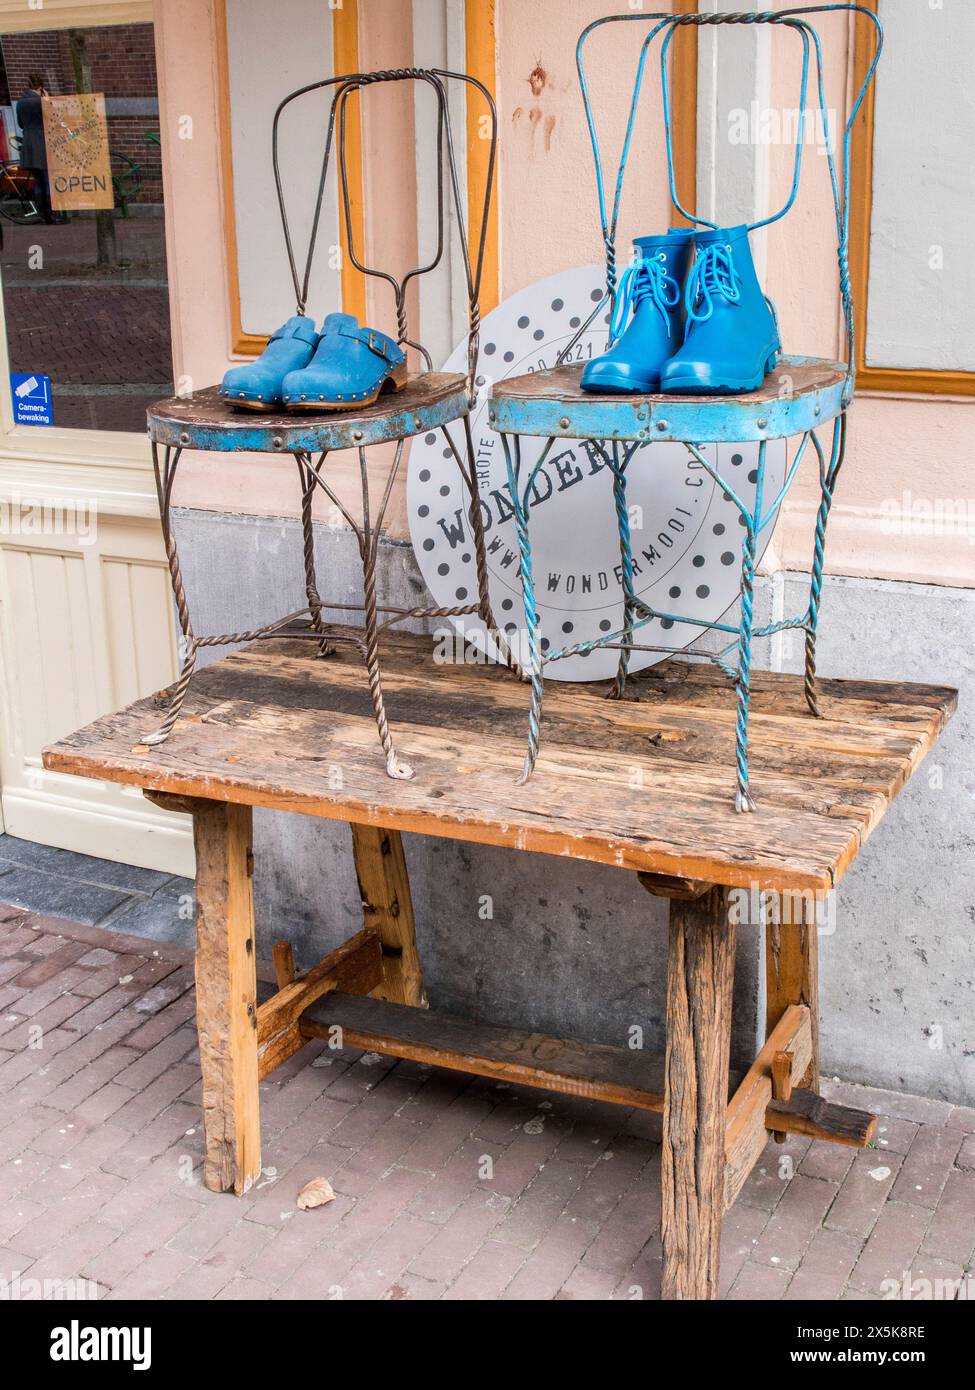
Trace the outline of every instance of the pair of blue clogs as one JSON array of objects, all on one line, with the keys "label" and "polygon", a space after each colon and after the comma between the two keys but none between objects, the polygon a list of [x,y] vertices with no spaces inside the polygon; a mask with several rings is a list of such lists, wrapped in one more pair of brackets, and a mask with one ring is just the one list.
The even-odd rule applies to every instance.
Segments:
[{"label": "pair of blue clogs", "polygon": [[224,375],[221,397],[235,408],[251,410],[273,410],[282,406],[291,411],[317,412],[360,409],[373,403],[383,391],[400,389],[407,381],[406,355],[393,339],[373,329],[360,327],[354,315],[333,312],[325,317],[320,334],[309,316],[294,316],[272,335],[264,352],[254,361],[232,368]]},{"label": "pair of blue clogs", "polygon": [[728,394],[755,390],[774,367],[780,347],[776,317],[770,301],[763,294],[754,268],[746,225],[728,229],[675,229],[666,234],[635,239],[636,258],[621,278],[610,326],[610,350],[587,364],[581,378],[582,389],[600,393]]}]

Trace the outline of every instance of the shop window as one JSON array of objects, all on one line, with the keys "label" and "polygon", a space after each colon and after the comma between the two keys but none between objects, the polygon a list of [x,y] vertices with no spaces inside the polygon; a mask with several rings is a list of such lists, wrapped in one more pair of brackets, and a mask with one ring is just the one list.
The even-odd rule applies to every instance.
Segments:
[{"label": "shop window", "polygon": [[[875,84],[858,119],[854,135],[850,263],[859,323],[859,385],[872,389],[975,395],[975,271],[968,246],[974,206],[970,152],[975,135],[975,107],[964,89],[966,64],[975,42],[975,7],[956,0],[904,6],[895,0],[861,0],[878,15],[885,31],[885,45]],[[862,18],[857,20],[854,85],[862,79],[873,52],[872,26]]]},{"label": "shop window", "polygon": [[157,84],[152,24],[129,24],[0,34],[0,257],[8,357],[15,421],[73,428],[144,432],[146,405],[173,392]]}]

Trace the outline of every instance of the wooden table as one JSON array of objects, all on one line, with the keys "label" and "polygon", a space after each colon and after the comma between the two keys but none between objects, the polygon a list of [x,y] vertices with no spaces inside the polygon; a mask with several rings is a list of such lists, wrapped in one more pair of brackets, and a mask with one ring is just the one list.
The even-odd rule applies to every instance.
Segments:
[{"label": "wooden table", "polygon": [[[139,743],[161,696],[107,716],[44,751],[46,768],[139,787],[161,804],[193,813],[197,857],[196,968],[208,1188],[244,1193],[261,1172],[258,1081],[305,1044],[339,1026],[351,1046],[662,1113],[664,1298],[715,1297],[721,1218],[773,1134],[799,1132],[862,1147],[874,1132],[874,1116],[823,1102],[818,1093],[815,897],[831,891],[955,709],[954,690],[920,685],[823,680],[820,720],[805,711],[801,677],[759,673],[753,678],[752,775],[758,811],[738,814],[733,805],[734,692],[711,667],[673,661],[633,679],[631,700],[606,701],[603,687],[551,685],[547,700],[547,740],[533,781],[515,785],[522,760],[526,689],[505,669],[433,662],[431,639],[402,635],[388,637],[387,698],[402,750],[417,774],[409,781],[390,780],[377,750],[371,706],[359,663],[344,646],[323,662],[310,643],[282,638],[243,649],[197,674],[170,742],[153,750]],[[401,836],[406,831],[608,864],[637,874],[645,889],[671,899],[665,1057],[458,1020],[427,1011]],[[286,942],[273,946],[278,990],[258,1002],[252,898],[251,816],[254,805],[350,822],[365,928],[312,968],[297,976]],[[735,924],[758,895],[766,923],[767,1041],[743,1077],[728,1077]]]}]

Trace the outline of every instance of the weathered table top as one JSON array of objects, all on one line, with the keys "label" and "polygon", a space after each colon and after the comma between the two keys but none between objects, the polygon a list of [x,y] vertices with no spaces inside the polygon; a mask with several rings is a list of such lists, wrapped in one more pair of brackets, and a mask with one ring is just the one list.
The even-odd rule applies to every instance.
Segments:
[{"label": "weathered table top", "polygon": [[827,889],[836,882],[932,745],[957,702],[954,689],[924,685],[825,680],[820,683],[822,719],[807,714],[800,676],[754,672],[750,736],[751,782],[759,807],[752,815],[734,811],[734,694],[726,679],[709,666],[673,661],[630,678],[632,697],[621,702],[603,699],[606,685],[547,684],[539,766],[527,786],[515,785],[523,761],[528,689],[508,672],[495,667],[433,663],[431,638],[397,634],[384,642],[384,690],[398,751],[416,770],[412,781],[388,779],[379,747],[363,665],[343,643],[336,657],[318,661],[311,641],[284,639],[260,642],[216,662],[194,677],[181,718],[167,744],[148,749],[139,738],[160,722],[159,696],[98,720],[44,751],[46,768],[172,793],[255,805],[407,831],[541,852],[733,886]]}]

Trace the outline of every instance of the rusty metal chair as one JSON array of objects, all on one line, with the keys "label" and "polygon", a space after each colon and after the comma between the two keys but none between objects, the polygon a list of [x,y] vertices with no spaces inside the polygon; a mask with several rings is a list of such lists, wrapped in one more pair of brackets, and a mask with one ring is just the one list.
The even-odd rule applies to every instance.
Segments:
[{"label": "rusty metal chair", "polygon": [[[487,88],[468,75],[436,69],[404,69],[333,77],[298,89],[283,99],[274,116],[272,145],[275,183],[298,315],[305,312],[326,186],[336,147],[339,202],[350,262],[364,275],[387,283],[393,293],[398,344],[417,351],[426,370],[411,374],[405,388],[358,412],[294,415],[283,413],[242,417],[221,400],[217,386],[159,403],[147,412],[163,532],[182,639],[182,668],[161,727],[144,738],[147,745],[165,742],[176,727],[200,649],[284,636],[316,640],[321,657],[329,657],[336,642],[349,642],[362,654],[387,771],[392,778],[408,778],[414,771],[396,756],[383,696],[379,649],[380,635],[403,620],[478,615],[507,665],[519,670],[490,606],[485,548],[469,413],[474,401],[480,319],[479,298],[497,151],[497,114]],[[181,455],[187,449],[223,452],[289,453],[294,457],[299,475],[306,607],[246,631],[200,636],[193,631],[172,524],[173,488]],[[432,259],[397,278],[387,270],[367,265],[355,242],[347,163],[347,110],[349,100],[376,83],[423,82],[431,87],[437,100],[437,243]],[[445,453],[459,468],[471,503],[467,515],[478,601],[456,607],[396,607],[378,603],[376,569],[382,526],[407,439],[429,431],[441,431],[447,447]],[[456,220],[469,306],[467,375],[433,373],[431,356],[408,325],[407,294],[411,281],[435,270],[443,262],[448,203]],[[312,92],[333,89],[310,235],[302,267],[296,255],[279,162],[280,117],[289,105]],[[450,117],[448,91],[453,82],[482,97],[490,120],[490,149],[475,249],[470,248]],[[316,572],[312,510],[316,488],[329,498],[355,534],[363,570],[363,598],[359,604],[334,603],[321,597]],[[355,518],[333,488],[326,465],[333,451],[356,449],[361,480],[361,518]],[[366,451],[373,445],[394,443],[396,450],[374,505]],[[354,629],[325,620],[324,610],[363,612],[362,626]],[[458,425],[464,437],[455,440],[448,426]]]}]

